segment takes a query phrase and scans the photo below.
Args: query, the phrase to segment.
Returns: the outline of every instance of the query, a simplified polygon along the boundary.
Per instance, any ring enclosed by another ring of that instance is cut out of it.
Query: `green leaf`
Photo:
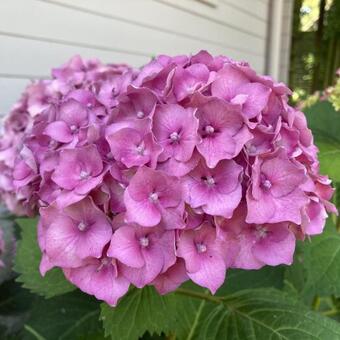
[[[304,250],[305,254],[304,259],[304,266],[307,272],[307,277],[304,289],[304,293],[310,292],[314,292],[314,294],[323,295],[328,295],[333,294],[340,297],[340,235],[334,230],[327,230],[323,234],[313,237],[310,243],[305,245]]]
[[[232,269],[227,271],[227,278],[225,282],[217,292],[217,296],[222,296],[237,292],[244,289],[249,289],[269,287],[281,288],[283,287],[285,267],[282,266],[274,267],[267,266],[259,270],[244,270]],[[205,315],[211,310],[211,305],[204,300],[190,299],[183,299],[178,298],[176,305],[176,310],[182,310],[185,312],[175,313],[183,315],[177,322],[176,334],[179,339],[193,336],[193,330],[197,327],[200,322],[200,317]],[[189,281],[182,286],[182,288],[197,292],[202,294],[209,294],[208,290],[202,288]]]
[[[223,299],[209,296],[207,301],[201,303],[201,308],[196,311],[197,320],[193,323],[189,333],[184,337],[182,336],[177,339],[189,340],[224,339],[232,340],[247,339],[266,339],[277,340],[281,339],[292,340],[301,340],[317,339],[338,340],[340,337],[340,324],[317,313],[310,311],[296,300],[291,298],[284,293],[280,291],[272,289],[255,289],[242,291]],[[183,310],[179,312],[183,315],[187,311]]]
[[[227,277],[225,282],[221,288],[217,292],[218,295],[224,295],[236,292],[240,290],[247,289],[262,288],[266,287],[281,288],[283,287],[284,275],[285,267],[281,266],[274,267],[266,266],[258,270],[248,270],[232,269],[227,271]]]
[[[307,239],[303,242],[299,241],[296,248],[293,264],[285,269],[285,285],[284,290],[309,305],[315,296],[324,296],[333,294],[340,297],[340,234],[336,232],[336,229],[331,219],[329,217],[325,229],[322,234]]]
[[[185,288],[180,288],[174,293],[164,296],[159,296],[150,286],[142,290],[132,289],[126,297],[121,300],[117,307],[112,308],[105,304],[102,304],[101,318],[104,324],[105,334],[113,339],[131,340],[138,339],[147,331],[151,334],[166,334],[170,339],[172,334],[178,340],[235,339],[284,339],[295,340],[322,339],[333,340],[340,338],[340,324],[315,312],[311,311],[296,299],[291,298],[284,292],[274,289],[264,288],[240,291],[226,297],[212,296],[206,291],[188,282]]]
[[[227,330],[230,339],[244,339],[249,338],[253,335],[254,339],[287,339],[291,340],[296,339],[339,339],[340,335],[340,325],[328,319],[310,311],[280,291],[259,289],[249,291],[241,292],[225,300],[225,304],[229,307],[228,308],[217,306],[209,315],[209,317],[202,327],[200,338],[204,339],[206,334],[214,332],[217,340]],[[213,321],[220,321],[219,325]]]
[[[163,331],[166,335],[173,330],[178,319],[186,316],[176,314],[176,302],[178,299],[172,294],[161,296],[157,293],[153,287],[148,286],[142,289],[131,289],[125,297],[123,297],[116,307],[111,307],[106,304],[102,304],[101,309],[101,318],[105,331],[105,336],[109,336],[113,339],[126,340],[131,340],[138,339],[147,331],[151,334],[156,334],[160,335]]]
[[[284,278],[284,291],[288,293],[292,296],[293,294],[297,298],[302,297],[301,293],[305,286],[306,282],[306,271],[304,265],[305,259],[305,255],[303,250],[304,248],[304,243],[298,241],[296,245],[293,264],[291,266],[287,266],[285,271]]]
[[[340,113],[336,111],[330,102],[326,101],[318,102],[305,110],[305,112],[308,122],[308,126],[312,129],[315,141],[320,150],[319,158],[320,162],[321,172],[329,175],[333,180],[340,181],[340,133],[339,135],[340,127]]]
[[[319,160],[320,162],[320,169],[321,173],[326,174],[333,180],[336,181],[340,181],[340,149],[336,148],[332,146],[327,146],[326,150],[324,146],[323,149],[320,148]]]
[[[326,101],[320,101],[310,107],[305,109],[304,112],[307,118],[308,122],[308,127],[313,130],[313,134],[317,143],[322,142],[327,142],[332,145],[340,147],[340,137],[339,133],[340,125],[340,113],[336,111],[330,102]]]
[[[36,219],[18,219],[17,221],[21,228],[21,239],[19,242],[15,259],[15,263],[14,270],[20,274],[17,281],[23,283],[23,287],[28,289],[37,294],[47,297],[47,298],[63,294],[71,291],[76,288],[66,280],[61,270],[57,268],[50,270],[43,278],[39,271],[39,266],[41,254],[37,241]]]
[[[28,319],[25,324],[25,335],[24,340],[28,339],[53,340],[66,340],[71,339],[80,340],[88,340],[103,339],[104,337],[101,325],[99,318],[100,310],[98,301],[91,297],[78,291],[66,294],[65,295],[46,300],[41,298],[35,303]]]
[[[139,339],[142,340],[166,340],[166,338],[164,334],[160,335],[154,334],[152,335],[148,332],[147,332]]]

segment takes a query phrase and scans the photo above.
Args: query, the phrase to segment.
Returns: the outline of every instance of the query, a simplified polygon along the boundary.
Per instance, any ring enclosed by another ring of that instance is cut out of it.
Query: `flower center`
[[[176,142],[178,141],[180,137],[178,133],[176,132],[174,132],[170,134],[170,137],[171,141]]]
[[[136,115],[138,119],[139,118],[143,118],[144,117],[144,113],[142,111],[138,111]]]
[[[155,202],[158,201],[159,197],[157,193],[155,192],[154,192],[149,195],[149,199],[151,202]]]
[[[103,257],[100,261],[100,264],[96,270],[98,272],[104,267],[110,263],[110,259],[106,257],[104,259]]]
[[[204,181],[206,184],[206,185],[210,187],[215,185],[215,181],[213,177],[211,176],[207,176],[204,180]]]
[[[251,155],[252,154],[256,153],[257,149],[256,146],[252,145],[249,145],[248,147],[248,151]]]
[[[262,186],[265,190],[269,190],[272,186],[272,184],[270,180],[266,179],[264,179],[261,184],[262,184]]]
[[[78,224],[78,228],[80,231],[84,231],[87,227],[87,225],[83,222],[82,221]]]
[[[198,253],[203,253],[207,251],[207,248],[205,244],[201,243],[196,243],[196,248]]]
[[[77,126],[75,125],[71,125],[70,128],[71,131],[74,132],[77,130]]]
[[[145,236],[141,237],[139,240],[139,244],[140,242],[141,247],[145,248],[149,246],[149,239]]]
[[[262,239],[266,237],[268,232],[267,228],[264,227],[260,225],[256,227],[256,234],[259,239]]]
[[[49,146],[52,148],[54,148],[57,144],[58,143],[54,140],[52,140],[49,142]]]
[[[210,125],[206,125],[208,126],[205,126],[205,132],[208,134],[213,134],[215,131],[214,127]]]
[[[143,142],[142,144],[138,145],[136,149],[138,154],[140,155],[144,155],[145,147]]]
[[[89,177],[89,173],[86,171],[83,170],[81,171],[79,177],[80,175],[80,179],[83,179],[81,180],[86,179]]]
[[[106,155],[107,158],[109,159],[113,159],[113,155],[112,152],[108,152]]]

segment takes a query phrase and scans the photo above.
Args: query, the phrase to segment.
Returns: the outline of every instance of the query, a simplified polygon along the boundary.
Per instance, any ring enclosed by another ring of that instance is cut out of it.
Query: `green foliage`
[[[324,20],[320,24],[322,31],[317,32],[317,26],[319,26],[318,18],[320,12],[318,7],[322,2],[315,0],[295,0],[294,3],[292,33],[292,40],[290,58],[290,74],[289,85],[292,89],[311,94],[316,90],[320,90],[332,84],[334,80],[336,70],[339,66],[340,36],[340,26],[339,22],[340,4],[340,0],[336,0],[326,1]]]
[[[17,337],[18,339],[21,334],[25,321],[26,320],[33,301],[36,298],[26,290],[21,289],[18,283],[16,283],[12,280],[6,282],[1,285],[0,294],[0,338],[4,339],[12,337]]]
[[[295,255],[293,265],[286,269],[285,278],[285,290],[296,297],[310,304],[315,296],[327,296],[331,295],[340,296],[340,235],[329,218],[325,231],[320,235],[315,236],[303,243],[299,243],[299,246]]]
[[[335,110],[331,103],[327,101],[319,102],[308,108],[304,111],[307,117],[309,129],[312,129],[315,141],[320,150],[319,158],[322,172],[328,174],[334,181],[340,181],[340,112],[335,111]]]
[[[155,333],[159,335],[163,332],[170,332],[176,324],[176,319],[182,316],[176,314],[176,300],[172,294],[161,296],[157,294],[153,287],[147,287],[143,289],[131,289],[128,293],[119,303],[117,307],[113,308],[106,304],[102,304],[101,317],[104,327],[106,336],[111,336],[112,339],[128,340],[133,339],[137,339],[147,331],[151,334]]]
[[[227,272],[227,278],[225,282],[221,288],[217,292],[218,295],[224,295],[232,293],[239,291],[243,289],[248,289],[268,287],[283,288],[283,282],[285,267],[283,266],[274,267],[266,266],[261,269],[257,270],[246,270],[232,269]]]
[[[196,339],[220,339],[228,333],[228,339],[291,339],[339,339],[340,335],[340,328],[338,324],[316,313],[311,312],[306,308],[280,291],[269,289],[257,289],[243,291],[228,297],[220,304],[211,309],[208,315],[204,315],[201,319],[199,330],[193,338]]]
[[[224,297],[214,297],[202,291],[198,292],[194,290],[179,289],[177,294],[171,294],[168,301],[163,304],[163,298],[155,295],[150,299],[150,291],[147,287],[144,299],[144,291],[133,293],[134,298],[124,298],[117,308],[111,308],[106,305],[102,305],[102,315],[105,331],[113,339],[125,339],[134,340],[143,335],[146,329],[151,328],[150,332],[164,332],[171,335],[177,339],[220,339],[228,337],[228,339],[324,339],[340,339],[340,327],[338,323],[310,310],[281,291],[272,289],[261,289],[243,290],[235,294]],[[179,319],[189,319],[189,323],[177,322],[173,323],[173,312]],[[144,313],[149,312],[150,317]]]
[[[310,243],[305,246],[305,258],[304,256],[306,270],[307,274],[305,286],[304,288],[305,292],[311,291],[316,292],[320,295],[328,295],[333,294],[340,297],[340,234],[336,232],[334,227],[334,230],[325,232],[321,235],[314,237]]]
[[[99,305],[95,299],[78,291],[46,300],[41,298],[35,303],[25,324],[25,330],[24,339],[55,340],[66,340],[70,339],[79,340],[90,340],[103,339],[103,333],[99,318],[100,309]]]
[[[284,289],[289,295],[298,299],[305,300],[306,296],[301,295],[306,282],[306,276],[307,274],[305,268],[305,255],[304,250],[305,244],[298,241],[297,246],[295,251],[293,264],[285,269],[284,280]],[[309,303],[311,299],[309,296]],[[308,302],[308,296],[307,299]]]
[[[21,241],[19,241],[15,260],[15,271],[20,274],[16,281],[23,283],[23,287],[28,289],[35,293],[49,298],[55,296],[71,291],[75,289],[73,285],[66,281],[61,270],[56,268],[49,271],[43,278],[39,271],[39,266],[41,254],[37,241],[36,219],[18,219],[17,221],[21,228]]]
[[[179,339],[184,338],[193,331],[192,327],[198,320],[202,312],[206,313],[212,307],[205,300],[191,299],[185,298],[181,295],[173,294],[169,294],[165,296],[159,296],[153,287],[147,287],[143,290],[137,289],[131,289],[126,297],[121,300],[117,307],[113,308],[103,303],[101,316],[104,326],[106,335],[110,335],[112,339],[136,339],[147,331],[152,334],[170,333],[175,330]],[[228,278],[226,282],[218,291],[218,296],[223,296],[229,293],[252,287],[282,287],[284,268],[280,267],[274,268],[267,267],[257,271],[252,271],[230,270]],[[184,286],[186,290],[206,294],[207,292],[188,281]]]

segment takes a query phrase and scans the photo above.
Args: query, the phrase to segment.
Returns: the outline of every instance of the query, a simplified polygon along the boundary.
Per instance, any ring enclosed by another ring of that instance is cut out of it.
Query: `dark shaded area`
[[[319,18],[308,31],[302,31],[301,26],[301,18],[306,14],[303,9],[303,0],[295,0],[294,9],[292,36],[291,59],[291,63],[289,85],[301,94],[299,98],[303,98],[318,90],[322,90],[335,83],[336,71],[340,66],[340,0],[333,0],[328,9],[326,5],[328,3],[324,0],[319,0]]]

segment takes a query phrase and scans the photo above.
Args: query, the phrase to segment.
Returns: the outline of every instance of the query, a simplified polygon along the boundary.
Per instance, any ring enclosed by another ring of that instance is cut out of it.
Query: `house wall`
[[[247,60],[258,72],[265,73],[267,68],[268,25],[270,8],[270,1],[282,1],[279,0],[120,0],[0,0],[0,113],[5,114],[17,99],[27,83],[32,79],[48,77],[51,68],[63,63],[76,53],[84,57],[97,57],[105,62],[126,62],[139,67],[153,56],[160,53],[173,55],[187,53],[195,53],[202,49],[207,49],[213,54],[224,54],[239,60]],[[215,6],[205,3],[210,1]]]
[[[280,65],[280,69],[279,76],[281,81],[288,83],[289,79],[289,67],[290,57],[291,43],[292,27],[294,0],[284,0],[283,9],[282,28],[281,39],[281,50]]]

